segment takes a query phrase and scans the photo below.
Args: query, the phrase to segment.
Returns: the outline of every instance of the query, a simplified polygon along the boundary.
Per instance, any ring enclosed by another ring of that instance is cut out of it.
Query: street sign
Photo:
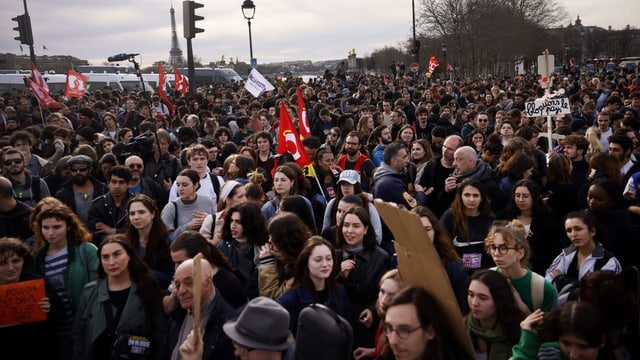
[[[417,63],[412,63],[410,66],[410,68],[411,72],[416,73],[419,71],[419,64]]]

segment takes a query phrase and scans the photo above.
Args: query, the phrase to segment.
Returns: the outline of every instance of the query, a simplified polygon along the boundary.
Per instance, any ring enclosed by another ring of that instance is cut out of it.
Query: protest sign
[[[246,82],[245,83],[245,89],[251,93],[255,98],[259,97],[262,92],[267,91],[273,90],[274,86],[261,74],[254,68],[253,68],[250,73]]]
[[[440,306],[443,312],[445,312],[454,336],[470,355],[476,355],[465,327],[460,310],[448,277],[436,249],[428,239],[419,217],[405,209],[397,206],[396,204],[375,200],[374,204],[378,212],[393,234],[395,240],[394,244],[398,260],[398,268],[405,286],[419,286],[424,288],[433,296]]]
[[[45,296],[45,288],[44,279],[37,279],[28,281],[13,283],[0,286],[0,327],[42,321],[47,318],[47,314],[42,312],[38,304]]]
[[[534,101],[525,103],[525,111],[528,117],[533,117],[554,115],[565,114],[569,114],[571,113],[569,105],[569,100],[565,97],[560,98],[546,99],[541,98]]]

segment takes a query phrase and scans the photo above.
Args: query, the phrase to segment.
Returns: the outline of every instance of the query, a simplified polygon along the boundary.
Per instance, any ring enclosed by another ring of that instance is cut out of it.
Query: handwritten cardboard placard
[[[27,281],[14,283],[0,286],[0,326],[4,327],[9,326],[46,320],[47,314],[42,312],[38,304],[41,299],[45,297],[45,286],[44,279],[38,279]]]
[[[527,102],[525,104],[525,111],[528,117],[533,117],[553,115],[566,114],[570,114],[571,112],[568,98],[564,97],[562,98],[546,99],[536,99],[535,101]]]

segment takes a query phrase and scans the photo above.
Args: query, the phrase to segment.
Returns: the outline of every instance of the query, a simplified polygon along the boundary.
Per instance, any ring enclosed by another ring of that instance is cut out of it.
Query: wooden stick
[[[200,333],[200,325],[201,303],[202,283],[201,264],[202,254],[198,253],[194,258],[194,290],[193,313],[193,320],[194,342],[194,347],[197,347],[199,345]]]

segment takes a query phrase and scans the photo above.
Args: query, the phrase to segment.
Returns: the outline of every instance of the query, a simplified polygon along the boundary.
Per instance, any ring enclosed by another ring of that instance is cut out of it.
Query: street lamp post
[[[251,0],[245,0],[241,6],[242,12],[245,19],[247,19],[248,25],[249,36],[250,56],[250,62],[252,67],[254,67],[253,60],[252,38],[251,29],[251,21],[255,14],[255,3]]]
[[[565,52],[566,70],[566,74],[569,74],[570,70],[570,62],[569,55],[570,47],[567,43],[567,45],[565,45]]]
[[[444,68],[445,79],[449,78],[448,77],[448,73],[447,68],[448,68],[447,63],[447,46],[446,42],[443,42],[441,46],[442,54],[443,52],[444,66],[443,70]]]

